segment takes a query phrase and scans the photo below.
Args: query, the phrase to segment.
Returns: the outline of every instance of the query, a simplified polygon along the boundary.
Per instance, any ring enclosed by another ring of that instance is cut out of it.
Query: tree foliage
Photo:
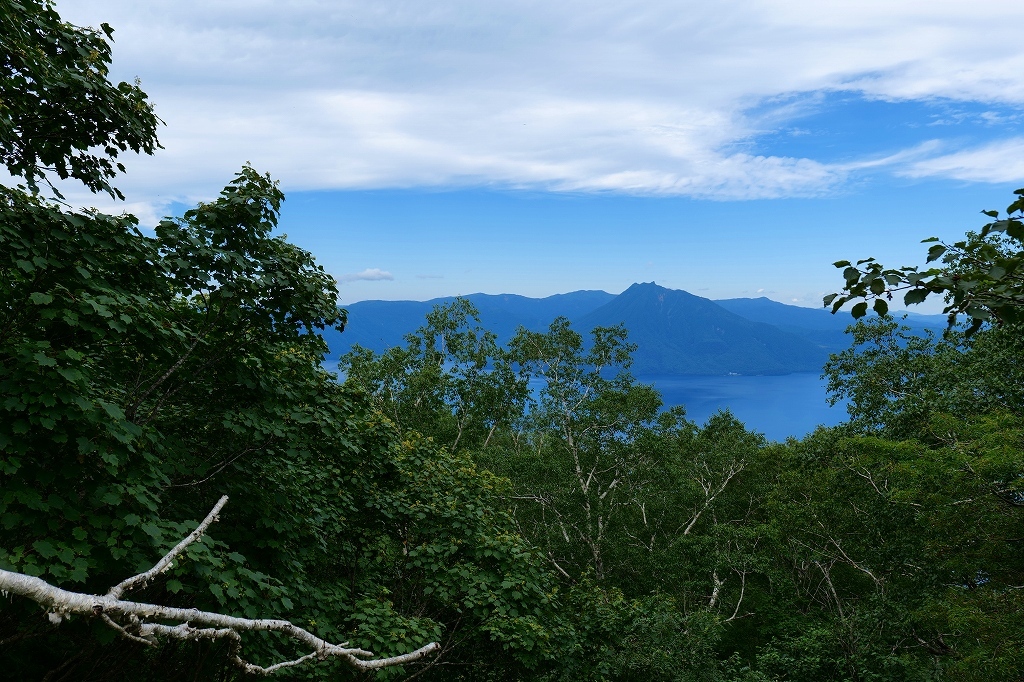
[[[179,563],[140,594],[152,602],[251,617],[273,615],[293,619],[328,641],[345,640],[387,656],[439,639],[445,650],[437,665],[467,664],[498,655],[509,669],[535,664],[548,634],[541,622],[551,598],[546,570],[502,511],[501,482],[475,468],[474,463],[400,431],[363,393],[341,385],[320,366],[326,347],[318,331],[344,325],[334,280],[304,251],[273,234],[283,196],[270,178],[246,166],[216,199],[159,224],[149,237],[134,217],[71,210],[33,191],[47,164],[94,190],[108,190],[118,150],[155,150],[155,119],[140,89],[106,82],[109,28],[99,32],[63,24],[49,3],[6,4],[4,103],[9,125],[2,130],[10,171],[22,174],[30,188],[0,188],[0,500],[0,567],[81,591],[98,592],[149,566],[192,529],[220,495],[232,496],[215,536],[191,545]],[[27,600],[0,601],[0,662],[24,678],[104,679],[230,676],[223,645],[177,642],[151,652],[84,617],[55,627]],[[287,641],[259,634],[245,646],[258,663],[296,657]],[[50,101],[68,108],[52,115],[53,130],[29,123],[32,106],[43,112]],[[344,674],[328,660],[313,675]]]
[[[125,151],[152,153],[158,146],[156,131],[159,120],[139,84],[113,83],[108,80],[113,28],[103,23],[99,30],[75,26],[62,20],[49,0],[1,0],[0,5],[0,156],[11,176],[24,178],[31,190],[52,171],[59,178],[79,181],[92,191],[101,191],[124,198],[109,182],[124,167],[116,158]]]
[[[860,321],[850,328],[852,347],[831,357],[824,369],[832,404],[846,399],[852,427],[858,430],[885,434],[894,438],[917,437],[927,439],[932,415],[955,414],[963,417],[1001,410],[1018,413],[1024,402],[1024,378],[1016,360],[1022,353],[1020,326],[1008,324],[984,330],[968,337],[961,331],[948,332],[938,339],[931,331],[919,336],[889,316]]]
[[[495,334],[482,328],[478,312],[467,299],[458,298],[450,303],[438,306],[428,313],[424,325],[406,337],[406,346],[392,348],[381,354],[356,345],[342,360],[341,365],[350,382],[368,392],[378,407],[401,429],[413,430],[447,444],[451,449],[487,447],[498,429],[509,426],[523,411],[527,395],[526,382],[512,370],[507,357],[498,351]]]
[[[999,219],[999,211],[987,210],[982,212],[994,220],[975,232],[969,232],[964,239],[949,245],[932,236],[921,243],[932,243],[928,250],[927,263],[939,261],[943,264],[922,270],[917,266],[886,268],[872,258],[860,260],[855,265],[846,260],[836,262],[835,267],[842,268],[845,282],[842,292],[825,295],[824,306],[832,306],[833,314],[849,301],[857,301],[850,311],[855,319],[865,316],[870,301],[878,315],[885,315],[895,292],[903,292],[904,304],[919,304],[933,294],[944,296],[951,327],[962,314],[971,322],[967,334],[972,334],[987,322],[999,324],[1024,322],[1024,217],[1024,188],[1014,191],[1018,198],[1006,208],[1006,217]]]
[[[632,348],[622,327],[594,328],[587,339],[560,318],[543,331],[520,330],[503,348],[481,329],[478,314],[468,301],[458,300],[428,314],[428,324],[407,338],[407,344],[378,356],[358,347],[345,360],[346,382],[374,395],[383,412],[409,428],[424,429],[443,448],[469,453],[479,466],[508,480],[503,495],[519,535],[534,547],[558,587],[548,622],[553,634],[542,663],[532,674],[541,679],[630,679],[650,675],[657,679],[719,679],[725,669],[714,653],[722,633],[720,624],[739,612],[744,582],[753,562],[749,556],[753,536],[732,519],[750,505],[739,484],[748,459],[756,456],[764,441],[728,415],[719,415],[702,428],[686,420],[682,409],[661,412],[661,398],[651,387],[637,382],[629,372]],[[444,347],[476,348],[471,374],[455,353],[440,354],[430,338],[446,339]],[[450,390],[470,377],[498,390]],[[476,415],[474,428],[455,429],[461,414]],[[493,396],[515,396],[497,402]]]
[[[889,317],[860,322],[851,329],[852,346],[825,366],[834,399],[849,399],[851,421],[787,443],[769,443],[725,411],[698,425],[630,374],[632,346],[622,326],[579,332],[561,318],[544,330],[520,330],[504,348],[465,299],[436,308],[401,347],[378,354],[357,347],[343,360],[344,382],[323,369],[323,330],[345,326],[334,282],[309,254],[275,233],[283,196],[272,179],[246,166],[216,198],[143,232],[134,217],[79,211],[40,197],[37,186],[49,171],[110,194],[120,151],[154,151],[157,120],[141,89],[106,81],[110,32],[71,27],[45,2],[0,2],[4,59],[0,79],[0,141],[8,170],[28,183],[0,193],[0,567],[79,592],[98,592],[153,565],[226,493],[232,497],[213,535],[191,543],[169,571],[138,591],[150,602],[248,617],[278,615],[323,638],[392,656],[437,640],[441,652],[424,665],[373,672],[381,679],[766,681],[1019,679],[1024,673],[1019,527],[1024,503],[1024,377],[1020,372],[1022,198],[1000,219],[953,245],[932,244],[928,270],[844,263],[847,287],[826,302],[886,313],[889,295],[905,290],[907,304],[943,293],[951,317],[966,314],[975,322],[966,332],[916,338]],[[28,599],[0,599],[0,665],[13,677],[63,679],[230,679],[238,674],[223,643],[177,641],[150,650],[104,626],[98,614],[80,615],[57,626]],[[247,634],[246,654],[262,664],[302,656],[284,637]],[[352,676],[337,660],[283,673],[308,680]]]

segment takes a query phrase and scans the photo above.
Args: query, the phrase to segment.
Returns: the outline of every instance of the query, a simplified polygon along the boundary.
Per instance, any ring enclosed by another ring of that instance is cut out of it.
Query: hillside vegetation
[[[1024,564],[1020,561],[1024,507],[1024,358],[1021,204],[958,244],[929,252],[936,264],[927,271],[842,263],[846,288],[829,301],[854,301],[851,343],[824,365],[833,396],[849,398],[850,421],[786,443],[770,443],[725,412],[697,425],[632,375],[635,345],[663,324],[728,367],[734,362],[697,323],[714,314],[723,333],[748,339],[747,357],[799,336],[646,284],[595,305],[574,324],[564,317],[497,333],[483,325],[475,302],[457,298],[432,308],[402,342],[385,350],[356,346],[343,358],[344,382],[322,368],[326,332],[345,328],[335,283],[308,253],[273,234],[283,196],[270,177],[243,167],[215,199],[143,232],[135,218],[73,209],[39,191],[55,176],[117,196],[118,153],[155,151],[158,121],[140,86],[108,82],[110,27],[96,31],[70,26],[43,0],[0,0],[0,147],[7,170],[24,185],[0,187],[0,584],[0,668],[10,680],[236,680],[284,662],[272,674],[287,679],[800,681],[1006,680],[1024,678]],[[884,314],[894,292],[911,302],[948,294],[949,313],[970,318],[944,335],[919,336]],[[426,655],[372,671],[352,662],[418,651]],[[83,608],[18,587],[28,584],[82,595]],[[666,345],[658,352],[685,365],[687,347]],[[241,628],[256,619],[274,619],[275,627]]]

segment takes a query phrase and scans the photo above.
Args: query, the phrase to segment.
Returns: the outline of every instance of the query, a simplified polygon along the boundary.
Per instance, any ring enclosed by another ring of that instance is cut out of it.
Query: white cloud
[[[939,176],[969,181],[999,183],[1024,181],[1024,137],[1014,137],[973,148],[954,152],[914,162],[899,172],[909,177]]]
[[[285,190],[419,186],[490,185],[576,191],[608,191],[727,198],[809,195],[828,191],[859,168],[799,158],[744,153],[742,143],[774,121],[744,116],[751,105],[785,94],[847,90],[882,99],[946,98],[1024,104],[1024,52],[1015,31],[1024,18],[1024,3],[1006,1],[864,0],[722,0],[718,2],[538,0],[492,3],[464,0],[356,2],[352,0],[251,1],[83,0],[60,6],[67,19],[90,24],[107,21],[115,27],[115,77],[141,77],[167,124],[159,157],[133,162],[123,188],[151,202],[190,201],[214,194],[245,160],[281,179]]]
[[[354,273],[343,274],[337,277],[337,280],[342,283],[358,281],[380,281],[384,280],[391,281],[395,279],[392,273],[376,268],[367,268],[360,272]]]

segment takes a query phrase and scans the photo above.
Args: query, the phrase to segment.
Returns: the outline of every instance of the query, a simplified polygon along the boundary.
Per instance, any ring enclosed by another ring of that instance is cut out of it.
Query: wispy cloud
[[[281,179],[286,190],[473,185],[677,195],[728,199],[812,195],[830,191],[865,166],[825,164],[810,157],[747,153],[742,144],[769,126],[789,128],[784,110],[772,121],[745,116],[752,104],[789,94],[846,91],[888,100],[950,100],[1024,105],[1024,54],[1015,31],[1024,18],[1024,4],[1014,1],[939,3],[923,0],[823,3],[810,0],[735,0],[682,4],[668,0],[484,3],[473,0],[440,0],[430,3],[305,0],[299,3],[81,0],[60,7],[70,20],[92,24],[108,20],[115,28],[115,75],[126,80],[139,75],[167,124],[159,158],[134,161],[125,186],[138,199],[159,203],[208,197],[246,160]]]
[[[1024,181],[1024,137],[1015,137],[916,161],[899,170],[899,174],[915,178],[937,176],[969,181],[999,183]]]
[[[354,273],[343,274],[337,277],[339,282],[343,283],[359,281],[380,281],[384,280],[391,281],[395,279],[392,273],[378,268],[367,268],[360,272]]]

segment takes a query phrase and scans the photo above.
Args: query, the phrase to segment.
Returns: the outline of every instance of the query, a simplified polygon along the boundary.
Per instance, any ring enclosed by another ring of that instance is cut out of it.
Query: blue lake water
[[[826,400],[826,381],[817,373],[795,373],[776,376],[722,376],[652,375],[637,377],[645,383],[653,384],[661,393],[666,405],[684,405],[689,419],[702,423],[718,410],[728,409],[750,429],[764,434],[771,440],[785,440],[788,436],[799,438],[811,432],[819,425],[836,425],[847,418],[845,402],[830,407]]]

